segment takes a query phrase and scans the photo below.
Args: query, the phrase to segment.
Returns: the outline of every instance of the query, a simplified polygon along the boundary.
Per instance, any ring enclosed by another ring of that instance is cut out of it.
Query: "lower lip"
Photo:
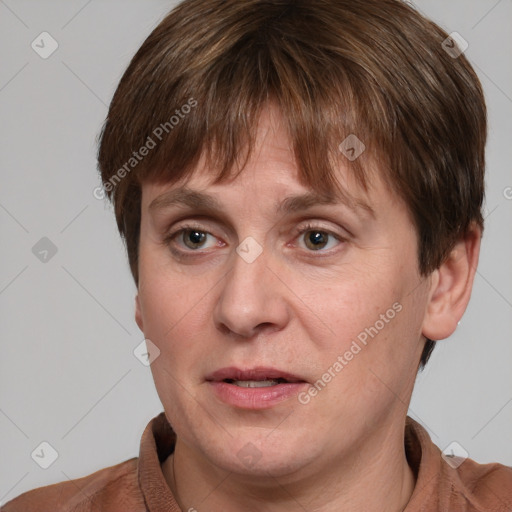
[[[295,396],[308,384],[304,382],[292,383],[283,383],[267,387],[251,388],[242,387],[221,381],[209,381],[215,394],[224,402],[228,404],[239,408],[256,410],[268,408],[272,407],[285,400]]]

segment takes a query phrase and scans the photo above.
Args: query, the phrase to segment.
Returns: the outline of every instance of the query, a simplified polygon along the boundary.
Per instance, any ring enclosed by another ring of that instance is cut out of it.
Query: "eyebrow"
[[[375,219],[375,212],[368,204],[344,194],[343,196],[332,194],[327,195],[314,192],[307,192],[303,194],[286,197],[282,202],[276,204],[276,212],[283,214],[298,212],[309,209],[320,204],[324,205],[328,204],[332,205],[341,204],[356,212],[362,209]],[[203,211],[221,211],[224,209],[221,203],[214,197],[208,194],[190,189],[186,187],[181,187],[160,195],[151,202],[148,209],[151,212],[175,206],[182,207],[186,207]]]

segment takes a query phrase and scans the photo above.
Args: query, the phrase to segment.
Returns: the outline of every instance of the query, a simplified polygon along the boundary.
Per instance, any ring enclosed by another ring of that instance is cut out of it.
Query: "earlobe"
[[[431,287],[430,296],[423,324],[422,334],[427,338],[433,340],[440,340],[449,337],[455,330],[468,304],[470,298],[478,261],[481,237],[481,228],[473,224],[465,237],[457,242],[444,263],[431,275]]]
[[[137,294],[135,297],[135,320],[139,328],[144,333],[142,316],[141,309],[139,295]]]

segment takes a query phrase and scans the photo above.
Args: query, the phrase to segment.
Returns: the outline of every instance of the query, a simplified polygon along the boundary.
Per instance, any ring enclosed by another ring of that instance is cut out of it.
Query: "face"
[[[136,320],[146,336],[161,352],[151,365],[155,383],[167,417],[178,436],[178,443],[197,459],[235,473],[284,475],[299,471],[314,471],[322,464],[339,464],[376,447],[383,437],[394,431],[403,432],[404,419],[423,344],[421,331],[430,292],[429,283],[418,274],[417,235],[404,204],[387,189],[375,172],[370,190],[364,192],[351,177],[349,170],[340,166],[339,178],[353,202],[337,198],[331,203],[307,199],[314,191],[300,183],[288,137],[276,110],[268,109],[261,116],[256,149],[242,173],[233,180],[213,185],[206,168],[200,166],[185,183],[143,185],[138,289]]]

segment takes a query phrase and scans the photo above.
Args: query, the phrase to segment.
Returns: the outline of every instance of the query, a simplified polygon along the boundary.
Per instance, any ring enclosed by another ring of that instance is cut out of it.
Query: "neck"
[[[415,483],[414,475],[407,461],[404,446],[403,422],[401,426],[375,429],[373,435],[364,439],[345,456],[333,458],[322,465],[318,464],[314,467],[307,467],[286,476],[255,477],[251,475],[240,475],[220,469],[207,461],[178,440],[174,453],[162,465],[165,478],[182,510],[205,510],[231,512],[242,510],[249,512],[283,512],[301,510],[314,510],[318,512],[332,512],[342,510],[358,511],[377,510],[385,512],[399,512],[404,509],[412,494]]]

